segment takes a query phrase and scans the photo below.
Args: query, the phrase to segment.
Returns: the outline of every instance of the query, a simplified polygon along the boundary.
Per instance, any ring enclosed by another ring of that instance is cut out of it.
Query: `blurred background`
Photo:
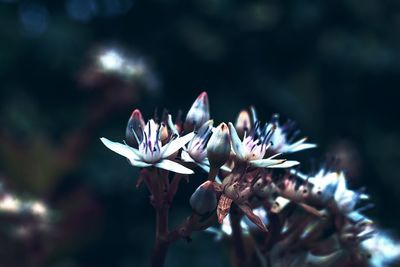
[[[133,109],[139,108],[147,119],[166,107],[175,117],[181,109],[185,114],[200,91],[208,91],[212,116],[216,122],[234,121],[240,109],[254,105],[263,121],[280,112],[282,120],[293,119],[310,141],[320,144],[318,149],[293,155],[303,163],[301,170],[307,172],[316,168],[332,155],[338,157],[354,188],[365,187],[376,207],[366,212],[382,227],[398,233],[400,228],[398,205],[400,198],[400,116],[398,86],[400,82],[400,2],[396,0],[336,0],[332,1],[300,0],[279,1],[275,0],[232,1],[224,0],[82,0],[36,1],[0,0],[0,179],[2,196],[16,196],[3,205],[6,211],[12,211],[21,206],[16,197],[26,201],[37,200],[43,206],[30,206],[41,218],[32,218],[26,210],[16,217],[4,212],[0,214],[0,266],[103,267],[147,266],[154,237],[154,215],[145,188],[135,189],[137,170],[103,146],[98,139],[103,135],[115,141],[124,139],[126,123]],[[194,234],[192,243],[182,241],[172,245],[166,266],[228,266],[229,251],[223,242],[215,243],[212,234]],[[176,225],[190,213],[188,198],[205,177],[201,174],[192,177],[190,183],[182,183],[171,212],[171,225]]]

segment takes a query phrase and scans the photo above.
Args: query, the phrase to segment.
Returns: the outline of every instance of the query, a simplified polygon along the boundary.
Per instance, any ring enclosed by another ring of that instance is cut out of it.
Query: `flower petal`
[[[310,143],[306,143],[304,142],[308,139],[306,138],[302,138],[302,139],[292,144],[288,145],[283,148],[283,152],[289,153],[296,152],[303,150],[317,147],[317,145],[315,144]]]
[[[142,161],[133,160],[129,160],[131,164],[132,165],[136,167],[148,167],[153,165],[154,164],[150,164]]]
[[[195,162],[195,160],[194,159],[190,157],[189,153],[184,149],[181,152],[181,160],[185,162]]]
[[[181,148],[193,138],[195,134],[196,133],[192,132],[182,137],[176,139],[168,143],[164,146],[161,149],[161,156],[162,158],[166,158],[170,156],[174,153]]]
[[[129,146],[117,142],[113,142],[109,140],[106,138],[102,137],[100,139],[105,146],[116,153],[121,155],[127,158],[132,162],[132,160],[135,161],[141,161],[138,150]]]
[[[210,167],[207,163],[206,165],[203,161],[203,163],[196,163],[197,165],[207,173],[209,173],[210,169]]]
[[[270,166],[269,168],[290,168],[295,166],[301,163],[297,161],[285,161],[285,162],[275,165]]]
[[[234,126],[231,122],[229,122],[229,126],[232,143],[232,147],[238,158],[243,159],[245,159],[245,153],[242,141],[240,139]]]
[[[172,171],[176,173],[187,174],[192,174],[194,173],[191,169],[187,168],[180,164],[173,161],[167,159],[163,159],[163,160],[155,164],[154,165],[154,166],[167,170]]]
[[[229,172],[228,173],[232,172],[232,169],[230,168],[225,165],[223,165],[220,169],[225,172]]]
[[[281,164],[285,162],[287,160],[283,159],[263,159],[259,160],[253,160],[249,162],[252,166],[257,167],[265,168],[270,167],[274,165]]]

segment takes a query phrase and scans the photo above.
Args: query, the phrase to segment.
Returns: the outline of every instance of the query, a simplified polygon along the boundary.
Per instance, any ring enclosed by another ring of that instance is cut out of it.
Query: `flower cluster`
[[[349,189],[343,172],[329,168],[322,168],[317,174],[307,175],[298,172],[299,161],[283,159],[284,155],[316,147],[305,138],[297,138],[298,133],[290,121],[280,125],[279,115],[274,115],[269,122],[263,123],[258,119],[255,109],[242,110],[234,123],[221,123],[215,127],[210,117],[208,95],[204,92],[197,98],[188,112],[184,121],[173,121],[172,116],[166,113],[160,119],[156,118],[145,121],[139,110],[134,110],[128,122],[125,143],[112,142],[105,138],[100,139],[109,149],[127,158],[131,165],[142,168],[139,184],[144,180],[151,194],[154,206],[159,210],[169,205],[176,191],[180,177],[192,174],[198,167],[207,174],[207,179],[195,190],[189,201],[194,213],[174,232],[163,231],[169,243],[179,237],[190,238],[190,231],[207,229],[218,234],[218,239],[227,236],[232,236],[236,243],[241,243],[243,238],[253,237],[258,262],[273,262],[272,266],[382,266],[392,262],[400,256],[400,246],[376,228],[370,219],[361,214],[364,206],[359,205],[369,197],[362,192]],[[246,255],[238,251],[243,257],[239,260],[251,266],[254,255]],[[176,174],[171,183],[169,179],[169,171]],[[216,220],[220,223],[221,227],[211,227]]]

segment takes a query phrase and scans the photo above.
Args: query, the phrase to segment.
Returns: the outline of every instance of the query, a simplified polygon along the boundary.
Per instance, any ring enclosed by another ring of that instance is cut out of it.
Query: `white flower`
[[[12,212],[19,212],[21,208],[22,204],[22,202],[17,198],[13,196],[6,194],[0,201],[0,209],[1,211]]]
[[[400,259],[400,243],[396,242],[387,234],[381,231],[376,231],[371,237],[365,240],[360,244],[362,249],[369,254],[369,264],[374,267],[390,266],[395,261]]]
[[[275,114],[272,118],[271,123],[266,126],[264,132],[273,131],[270,138],[271,144],[271,150],[275,153],[292,153],[307,149],[314,148],[318,145],[306,142],[307,138],[306,137],[294,142],[290,139],[294,139],[299,132],[294,132],[292,135],[291,131],[294,123],[290,121],[281,126],[279,124],[279,115]],[[256,114],[254,109],[252,109],[253,116],[256,120]],[[291,137],[289,138],[289,134]]]
[[[343,172],[342,171],[339,175],[337,183],[337,187],[334,196],[335,204],[339,210],[345,213],[349,213],[353,210],[357,203],[360,199],[368,199],[368,195],[359,193],[349,189],[347,187],[346,179]]]
[[[231,137],[233,150],[239,160],[246,161],[253,167],[272,168],[289,168],[299,164],[299,162],[295,161],[288,161],[284,159],[274,159],[275,157],[281,154],[276,154],[266,159],[264,157],[268,149],[271,145],[269,141],[270,133],[263,131],[264,133],[257,138],[255,134],[244,137],[242,142],[239,137],[235,128],[233,124],[229,122],[229,126]]]
[[[194,137],[194,132],[190,133],[184,136],[173,139],[163,146],[160,139],[160,135],[162,131],[163,125],[159,126],[151,119],[142,130],[143,137],[140,141],[138,137],[139,148],[137,149],[121,143],[111,141],[103,137],[101,139],[104,145],[111,150],[127,158],[133,166],[140,167],[148,167],[153,166],[178,173],[187,174],[193,174],[193,171],[185,167],[180,164],[168,159],[172,155],[181,148]]]
[[[336,191],[339,180],[339,172],[328,172],[324,169],[321,169],[315,176],[308,178],[308,182],[313,185],[310,193],[310,197],[318,201],[319,204],[326,204],[333,199],[334,195]]]
[[[188,162],[193,162],[207,172],[210,170],[210,165],[207,156],[207,144],[212,134],[212,125],[214,121],[210,120],[200,127],[198,131],[188,144],[186,148],[182,150],[181,157],[183,161]]]

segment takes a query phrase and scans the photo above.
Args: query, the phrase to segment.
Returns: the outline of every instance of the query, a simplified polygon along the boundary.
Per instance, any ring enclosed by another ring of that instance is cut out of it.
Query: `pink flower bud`
[[[125,134],[126,136],[126,142],[129,146],[137,148],[143,137],[143,133],[142,132],[145,126],[145,122],[141,113],[139,109],[135,109],[132,113],[128,121]]]
[[[184,125],[184,128],[185,132],[191,132],[191,131],[199,129],[202,125],[210,119],[209,105],[208,96],[206,92],[202,92],[197,98],[192,105],[189,111],[188,111]]]
[[[249,112],[246,110],[242,110],[239,114],[236,121],[235,126],[235,127],[240,138],[243,139],[245,131],[248,134],[251,129],[251,121]]]

